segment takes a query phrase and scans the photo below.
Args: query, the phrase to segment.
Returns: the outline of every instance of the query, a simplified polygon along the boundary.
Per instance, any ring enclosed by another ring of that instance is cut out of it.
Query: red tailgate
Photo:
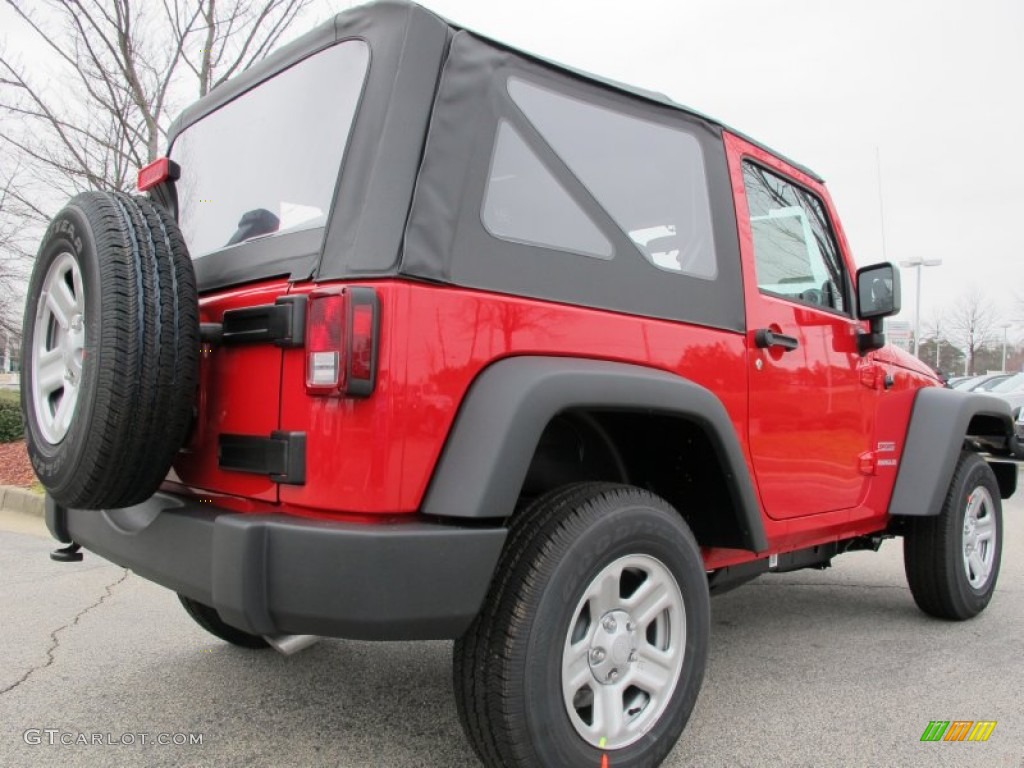
[[[222,435],[241,435],[267,437],[278,428],[281,387],[282,349],[271,342],[251,343],[213,346],[204,344],[200,365],[200,381],[194,430],[186,448],[175,461],[173,471],[184,484],[198,489],[247,497],[273,502],[278,501],[278,486],[268,475],[224,470],[219,467],[218,445]],[[209,294],[200,299],[201,323],[220,323],[226,310],[270,304],[288,292],[288,281],[266,283]]]

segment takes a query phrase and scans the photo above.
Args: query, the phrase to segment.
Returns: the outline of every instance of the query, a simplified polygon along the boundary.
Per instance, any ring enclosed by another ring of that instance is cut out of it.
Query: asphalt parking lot
[[[0,638],[0,766],[471,766],[477,764],[460,731],[450,692],[450,643],[378,644],[330,640],[288,659],[269,651],[249,651],[225,645],[193,625],[172,594],[87,553],[84,563],[61,565],[47,559],[51,546],[39,521],[5,513],[0,518]],[[1024,498],[1007,502],[1003,567],[996,596],[985,614],[963,625],[939,622],[918,613],[905,586],[900,543],[890,541],[878,552],[841,556],[833,569],[767,577],[712,601],[713,629],[709,669],[693,718],[666,766],[938,766],[1024,767]],[[921,735],[930,720],[994,720],[998,723],[987,743],[921,743]]]

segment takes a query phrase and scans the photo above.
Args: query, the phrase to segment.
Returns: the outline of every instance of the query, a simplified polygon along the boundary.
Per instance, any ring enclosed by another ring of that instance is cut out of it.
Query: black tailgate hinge
[[[220,434],[218,445],[218,467],[223,470],[269,475],[271,480],[279,484],[305,485],[306,453],[306,432],[273,431],[269,437],[249,435]]]
[[[203,323],[200,328],[202,341],[211,345],[249,343],[270,341],[283,348],[295,348],[304,346],[304,338],[307,297],[304,293],[279,297],[275,303],[225,310],[221,323]]]

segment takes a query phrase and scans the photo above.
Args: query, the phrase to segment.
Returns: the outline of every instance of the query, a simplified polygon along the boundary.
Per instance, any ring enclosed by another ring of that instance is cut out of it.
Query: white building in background
[[[0,330],[0,374],[7,374],[19,372],[20,341],[20,337],[16,335],[10,335]]]
[[[911,323],[908,321],[887,319],[885,322],[885,333],[887,342],[908,352],[912,350],[913,346],[912,331]]]

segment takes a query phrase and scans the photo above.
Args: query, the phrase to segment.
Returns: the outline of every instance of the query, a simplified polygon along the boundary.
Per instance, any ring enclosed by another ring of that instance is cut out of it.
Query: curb
[[[12,486],[0,486],[0,510],[16,512],[33,516],[44,519],[44,496],[32,492],[23,488]]]

